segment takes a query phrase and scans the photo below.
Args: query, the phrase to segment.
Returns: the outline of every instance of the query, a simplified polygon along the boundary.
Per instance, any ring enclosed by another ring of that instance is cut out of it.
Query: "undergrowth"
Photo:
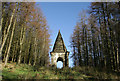
[[[7,63],[9,64],[7,66],[3,68],[2,73],[2,78],[5,79],[81,79],[88,80],[103,79],[120,79],[120,74],[119,72],[115,72],[107,71],[101,69],[101,70],[96,68],[90,67],[77,67],[69,68],[67,67],[60,69],[53,67],[46,67],[32,66],[25,64],[16,65],[18,64]]]

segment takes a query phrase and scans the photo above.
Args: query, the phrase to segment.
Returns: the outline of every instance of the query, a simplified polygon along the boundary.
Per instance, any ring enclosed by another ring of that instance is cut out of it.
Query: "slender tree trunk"
[[[37,41],[35,36],[35,46],[34,44],[35,48],[34,57],[34,62],[33,66],[35,66],[36,62],[37,54]]]
[[[79,60],[79,66],[83,65],[82,64],[81,52],[80,43],[79,44],[80,39],[78,42],[78,48]]]
[[[17,43],[15,49],[15,53],[13,61],[14,63],[16,60],[17,55],[16,55],[18,48],[18,41],[20,40],[17,40]]]
[[[3,62],[5,62],[5,59],[7,51],[7,45],[6,48],[3,59]]]
[[[14,31],[16,22],[16,17],[15,19],[15,23],[14,21],[12,32],[9,45],[8,50],[5,61],[5,67],[6,65],[8,60],[10,49],[13,38]]]
[[[77,60],[76,62],[77,58],[76,57],[75,46],[73,46],[74,56],[74,65],[77,66]]]
[[[6,35],[6,31],[8,23],[8,19],[5,25],[3,37],[2,41],[4,41],[4,39]]]
[[[18,59],[18,64],[20,64],[21,60],[22,52],[23,40],[24,42],[26,28],[23,28],[23,24],[22,26],[21,32],[20,43],[20,50],[19,54],[20,52]]]
[[[0,24],[0,34],[2,31],[1,31],[2,30],[3,18],[4,15],[2,13],[4,13],[5,12],[5,9],[3,8],[3,11],[1,10],[0,16],[1,15],[2,18],[0,18],[1,19],[1,22],[0,22],[1,24]],[[2,7],[2,3],[0,3],[1,6],[0,7]],[[5,6],[4,6],[5,7]],[[0,41],[1,41],[1,40]],[[0,43],[1,44],[1,43]]]
[[[23,28],[23,24],[21,30],[20,43],[20,50],[18,58],[18,64],[20,64],[21,58],[22,46],[22,40]]]
[[[100,56],[99,54],[99,59],[100,69],[102,66],[102,55],[101,51],[102,51],[100,42],[101,40],[100,41],[100,36],[98,36],[99,46],[99,50]]]
[[[1,33],[2,31],[1,32],[2,28],[3,16],[1,19],[0,30]]]
[[[3,12],[2,12],[2,10],[1,10],[0,15],[2,16],[0,17],[1,21],[0,21],[0,35],[1,37],[0,37],[0,46],[1,46],[2,43],[2,24],[3,24],[3,14],[2,13],[4,13],[5,9],[3,9]],[[2,54],[1,47],[0,47],[0,56]],[[2,3],[0,3],[0,7],[2,7]],[[2,8],[1,9],[2,9]]]
[[[24,55],[24,65],[26,63],[26,59]]]
[[[31,62],[30,64],[31,59],[29,59],[29,64],[27,65],[31,65]]]
[[[44,64],[45,58],[45,35],[44,33],[43,40],[43,45],[42,50],[43,48],[43,55],[42,53],[43,57],[42,55],[43,58],[42,65],[46,65]]]
[[[0,46],[1,46],[2,42],[2,26],[3,18],[1,18],[0,30]],[[0,55],[2,55],[2,51],[1,47],[0,48]]]
[[[97,64],[96,63],[96,50],[95,39],[93,31],[93,27],[91,27],[92,39],[92,46],[93,48],[92,49],[93,51],[94,63],[95,68]]]
[[[30,54],[31,50],[31,47],[32,45],[30,41],[29,42],[29,47],[28,58],[27,64],[30,64],[30,60],[31,56],[30,58],[31,54],[30,56],[31,52]]]
[[[85,35],[86,41],[85,39],[86,45],[86,64],[88,67],[88,58],[89,60],[88,55],[88,45],[87,34],[87,30],[85,30],[85,33],[86,37]]]
[[[0,15],[0,47],[1,49],[2,37],[2,25],[3,17],[1,17],[2,16],[2,2],[0,2],[0,9],[1,7],[0,14],[1,16]],[[0,49],[0,55],[1,59],[2,59],[2,51]],[[0,61],[1,64],[2,62],[1,61],[3,60]]]
[[[14,46],[12,58],[12,62],[13,62],[15,54],[15,44]]]
[[[118,47],[118,43],[116,48],[117,50],[116,49],[117,59],[117,63],[116,61],[117,65],[116,63],[117,67],[117,70],[119,70],[119,54],[118,50],[119,52]]]

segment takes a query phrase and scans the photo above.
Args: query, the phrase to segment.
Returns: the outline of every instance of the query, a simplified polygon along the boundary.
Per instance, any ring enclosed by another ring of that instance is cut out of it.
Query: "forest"
[[[51,35],[49,26],[48,26],[46,18],[39,7],[37,7],[35,2],[2,2],[2,15],[0,29],[2,34],[0,42],[1,42],[0,52],[2,57],[2,73],[0,73],[0,74],[3,78],[4,79],[31,79],[29,78],[36,79],[89,79],[93,78],[102,79],[112,79],[120,79],[120,24],[120,2],[91,2],[91,4],[89,8],[89,10],[83,10],[83,11],[79,13],[78,17],[78,21],[77,21],[70,39],[70,46],[72,50],[72,54],[71,58],[73,59],[74,67],[72,68],[68,68],[66,67],[61,69],[57,69],[53,67],[50,66],[50,59],[49,55],[51,43],[50,35]]]
[[[46,66],[49,62],[49,54],[48,56],[50,42],[50,38],[49,28],[47,24],[46,20],[39,7],[38,9],[36,5],[35,7],[35,3],[25,3],[27,2],[14,3],[4,2],[6,3],[2,3],[2,17],[1,21],[2,25],[2,44],[0,50],[2,53],[2,60],[4,63],[6,65],[8,61],[13,62],[17,62],[18,64],[22,63],[31,65],[36,66],[34,65]]]
[[[99,2],[92,2],[90,8],[88,11],[84,11],[80,13],[79,18],[77,22],[75,28],[74,26],[74,31],[71,37],[71,46],[73,49],[73,53],[72,57],[74,58],[74,65],[77,66],[92,66],[102,68],[106,68],[112,70],[117,70],[117,72],[120,68],[120,27],[120,3],[114,2],[103,2],[97,3]],[[89,14],[89,17],[85,15]]]

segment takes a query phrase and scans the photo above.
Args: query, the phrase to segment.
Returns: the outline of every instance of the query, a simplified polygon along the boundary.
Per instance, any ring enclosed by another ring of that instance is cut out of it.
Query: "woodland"
[[[78,21],[77,21],[70,39],[70,46],[72,50],[72,54],[71,58],[73,59],[74,67],[72,68],[67,67],[60,69],[55,68],[50,66],[50,59],[49,55],[51,43],[50,35],[51,35],[50,29],[47,23],[47,21],[41,9],[35,5],[35,2],[2,2],[2,18],[0,19],[1,23],[0,28],[2,35],[0,40],[1,44],[0,51],[2,59],[1,58],[2,64],[2,68],[0,68],[3,71],[0,74],[2,76],[3,80],[6,79],[82,79],[86,80],[101,79],[120,79],[120,2],[91,2],[91,4],[89,8],[89,10],[83,10],[78,16]]]

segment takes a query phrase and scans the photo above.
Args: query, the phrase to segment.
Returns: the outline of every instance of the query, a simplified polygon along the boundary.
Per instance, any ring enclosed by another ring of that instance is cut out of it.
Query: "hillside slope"
[[[6,79],[81,79],[88,80],[92,79],[90,80],[97,79],[120,79],[120,77],[119,73],[106,71],[102,70],[95,69],[91,67],[81,67],[67,68],[59,69],[51,67],[47,68],[48,67],[41,67],[35,66],[35,67],[28,65],[22,64],[18,65],[14,63],[9,64],[11,63],[9,63],[7,66],[2,69],[2,76],[3,80]]]

